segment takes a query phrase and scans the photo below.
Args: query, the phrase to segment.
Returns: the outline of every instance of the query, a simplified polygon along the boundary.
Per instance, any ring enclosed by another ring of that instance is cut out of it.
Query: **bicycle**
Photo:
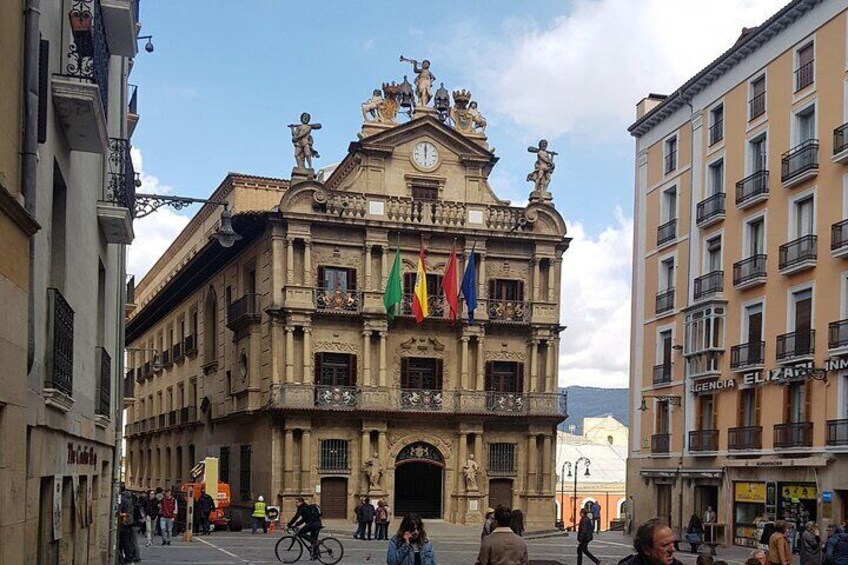
[[[286,529],[286,534],[277,541],[274,549],[277,559],[283,563],[291,564],[300,560],[306,548],[312,560],[316,559],[324,565],[334,565],[342,560],[344,552],[343,546],[338,539],[331,537],[325,537],[318,540],[313,548],[312,544],[298,535],[299,528]]]

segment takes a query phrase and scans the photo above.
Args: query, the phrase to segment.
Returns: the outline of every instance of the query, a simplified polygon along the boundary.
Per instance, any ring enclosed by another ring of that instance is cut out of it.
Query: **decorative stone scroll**
[[[407,461],[414,461],[419,460],[430,461],[442,466],[444,465],[444,460],[438,449],[428,443],[422,442],[415,442],[403,448],[398,454],[396,458],[396,463],[401,463]]]

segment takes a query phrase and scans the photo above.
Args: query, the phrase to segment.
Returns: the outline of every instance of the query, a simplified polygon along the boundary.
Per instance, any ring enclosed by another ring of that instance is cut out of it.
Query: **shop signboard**
[[[725,380],[717,380],[705,382],[697,382],[692,385],[692,391],[694,394],[709,393],[736,387],[736,379],[727,379]]]
[[[822,502],[827,503],[831,503],[833,500],[833,492],[831,491],[822,491]]]
[[[806,378],[813,367],[813,361],[808,361],[791,366],[780,367],[764,371],[755,371],[743,373],[742,378],[742,385],[746,387],[760,386],[766,383],[773,382],[778,383],[796,379]]]
[[[782,486],[782,496],[784,499],[813,500],[817,499],[818,495],[816,487],[813,485],[785,485]]]
[[[747,502],[764,504],[766,500],[766,492],[765,483],[745,482],[737,482],[734,484],[735,502]]]

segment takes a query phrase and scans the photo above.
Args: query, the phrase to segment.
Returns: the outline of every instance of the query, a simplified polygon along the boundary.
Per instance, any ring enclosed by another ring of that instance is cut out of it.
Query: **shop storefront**
[[[798,533],[802,532],[807,521],[817,521],[817,504],[818,492],[815,483],[788,483],[782,482],[777,484],[779,495],[778,499],[777,516],[789,523],[790,531],[789,539],[794,548]]]
[[[767,485],[763,482],[734,482],[733,539],[734,545],[756,548],[762,535],[763,527],[769,520],[766,512],[767,500]]]

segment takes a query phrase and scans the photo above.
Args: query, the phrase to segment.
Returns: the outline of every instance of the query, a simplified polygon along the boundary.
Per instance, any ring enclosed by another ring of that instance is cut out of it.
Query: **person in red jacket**
[[[160,504],[159,513],[160,526],[162,541],[162,545],[171,545],[171,536],[173,528],[174,519],[177,511],[176,500],[173,496],[170,490],[165,490],[163,499]]]

